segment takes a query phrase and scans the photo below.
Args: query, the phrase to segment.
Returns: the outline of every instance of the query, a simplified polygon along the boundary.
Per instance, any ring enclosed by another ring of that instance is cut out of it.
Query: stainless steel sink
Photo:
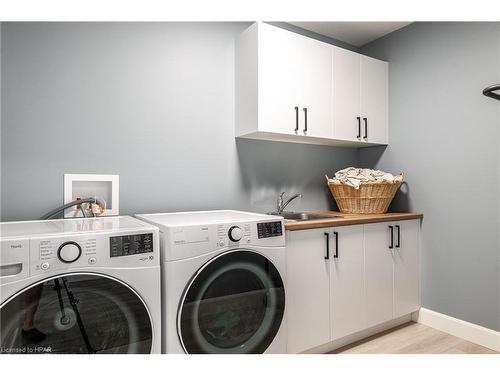
[[[341,218],[342,216],[341,215],[333,214],[321,214],[317,213],[299,212],[284,212],[280,214],[276,213],[272,213],[270,214],[275,215],[282,216],[284,219],[289,220],[300,221],[317,220],[324,219]]]

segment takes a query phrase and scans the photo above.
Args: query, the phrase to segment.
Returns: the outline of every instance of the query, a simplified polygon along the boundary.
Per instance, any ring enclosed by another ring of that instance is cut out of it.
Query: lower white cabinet
[[[287,231],[287,305],[288,327],[288,352],[293,353],[302,352],[363,330],[370,327],[418,310],[420,303],[420,254],[420,219],[407,221],[391,222],[294,231]]]
[[[401,316],[418,310],[420,306],[420,254],[419,250],[420,246],[420,223],[416,220],[411,220],[407,221],[402,221],[395,224],[395,231],[396,241],[393,258],[394,262],[394,316]]]
[[[365,225],[365,263],[367,311],[369,311],[367,319],[368,326],[373,326],[389,320],[418,310],[420,303],[420,254],[419,250],[420,238],[420,220],[409,220],[405,221],[370,224]]]
[[[366,308],[369,312],[367,315],[367,326],[373,326],[384,322],[393,319],[393,287],[394,283],[393,260],[392,249],[390,248],[391,236],[389,226],[394,225],[390,223],[377,223],[364,225],[365,241],[365,266],[366,288]]]
[[[292,353],[296,353],[330,342],[330,265],[326,258],[326,241],[325,230],[321,229],[308,230],[287,232],[287,278],[286,295],[288,338],[287,350]]]
[[[331,339],[335,339],[340,338],[361,330],[366,327],[365,301],[364,258],[363,239],[363,225],[353,226],[338,227],[328,231],[333,242],[330,245],[330,267]]]

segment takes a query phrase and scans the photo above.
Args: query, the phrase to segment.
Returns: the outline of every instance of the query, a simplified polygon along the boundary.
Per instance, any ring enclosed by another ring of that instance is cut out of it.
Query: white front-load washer
[[[0,223],[1,244],[0,275],[0,347],[2,353],[161,353],[161,310],[159,236],[158,228],[131,217],[110,217]]]
[[[235,211],[192,212],[136,215],[137,217],[159,227],[162,268],[162,350],[167,353],[286,353],[285,276],[286,269],[284,223],[280,217]]]

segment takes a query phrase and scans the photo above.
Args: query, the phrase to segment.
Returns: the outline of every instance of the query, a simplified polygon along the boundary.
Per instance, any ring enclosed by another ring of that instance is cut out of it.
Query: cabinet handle
[[[306,133],[308,129],[307,126],[307,108],[303,108],[305,120],[304,127],[304,133]]]
[[[330,233],[326,232],[324,234],[326,237],[326,257],[325,255],[324,259],[327,260],[330,258],[329,255],[329,234]]]
[[[333,257],[336,258],[340,257],[339,256],[338,254],[339,254],[338,235],[338,232],[334,232],[335,238],[335,253]]]
[[[357,116],[359,117],[356,117],[356,118],[358,122],[358,131],[357,138],[360,139],[361,137],[361,117]]]
[[[296,106],[295,108],[296,116],[296,126],[294,130],[295,130],[296,133],[299,129],[299,107]]]
[[[394,245],[394,237],[393,239],[394,233],[394,228],[393,226],[389,226],[390,232],[390,242],[389,249],[393,249]]]
[[[367,128],[368,124],[367,126],[367,118],[365,118],[367,117],[363,118],[364,122],[365,132],[365,134],[363,138],[364,138],[366,141],[368,137]]]
[[[397,244],[395,246],[396,248],[400,248],[400,225],[397,225],[395,226],[397,230]]]

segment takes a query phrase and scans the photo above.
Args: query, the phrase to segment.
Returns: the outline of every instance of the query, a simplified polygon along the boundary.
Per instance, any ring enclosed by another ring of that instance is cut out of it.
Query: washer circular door
[[[285,292],[283,282],[277,269],[266,257],[255,252],[246,250],[236,250],[219,255],[208,262],[195,274],[185,292],[179,309],[178,320],[178,333],[182,344],[186,353],[263,353],[273,341],[280,327],[283,318],[285,305]]]
[[[17,293],[0,306],[0,347],[4,353],[150,353],[152,344],[152,325],[149,313],[142,299],[130,287],[116,279],[98,274],[80,274],[66,274],[44,280],[28,287]]]

